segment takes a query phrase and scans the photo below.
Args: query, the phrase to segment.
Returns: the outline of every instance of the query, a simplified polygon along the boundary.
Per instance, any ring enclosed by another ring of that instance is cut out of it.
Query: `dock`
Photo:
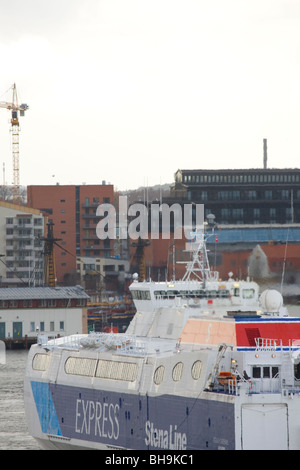
[[[37,338],[25,335],[24,337],[12,338],[14,337],[1,338],[1,342],[2,341],[5,343],[6,349],[12,350],[13,349],[30,349],[31,346],[37,342]]]

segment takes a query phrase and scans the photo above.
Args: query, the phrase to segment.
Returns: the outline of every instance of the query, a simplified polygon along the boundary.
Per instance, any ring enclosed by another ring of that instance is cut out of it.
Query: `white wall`
[[[45,309],[6,309],[0,310],[0,325],[3,321],[5,324],[5,337],[13,337],[13,322],[22,322],[22,338],[26,335],[29,337],[36,336],[36,327],[40,328],[40,323],[44,322],[45,330],[39,332],[47,335],[64,336],[76,333],[84,333],[87,331],[83,331],[83,318],[86,323],[87,321],[87,314],[85,309],[79,308],[58,308],[54,309],[49,308]],[[54,322],[54,331],[51,331],[50,326],[50,322]],[[64,322],[64,329],[60,330],[60,322]],[[33,332],[31,325],[32,321],[34,323]]]

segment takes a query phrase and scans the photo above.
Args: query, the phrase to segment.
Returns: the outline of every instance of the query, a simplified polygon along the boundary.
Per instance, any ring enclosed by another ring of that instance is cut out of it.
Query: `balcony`
[[[100,201],[96,202],[86,202],[81,205],[82,208],[96,208],[100,205]]]

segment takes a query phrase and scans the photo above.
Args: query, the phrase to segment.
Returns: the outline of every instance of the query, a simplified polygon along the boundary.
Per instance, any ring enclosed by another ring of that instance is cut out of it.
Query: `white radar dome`
[[[264,291],[263,291],[260,297],[260,301],[263,309],[266,312],[279,312],[283,304],[283,298],[281,294],[276,290],[268,289]]]

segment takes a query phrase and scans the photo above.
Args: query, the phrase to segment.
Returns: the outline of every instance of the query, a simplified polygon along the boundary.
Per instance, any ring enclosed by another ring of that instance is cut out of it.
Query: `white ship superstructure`
[[[300,318],[290,317],[282,307],[282,299],[278,292],[266,291],[258,298],[258,289],[255,283],[230,280],[206,279],[174,281],[173,298],[157,299],[151,295],[158,290],[157,283],[132,283],[131,291],[148,292],[143,299],[135,299],[137,312],[125,334],[95,333],[51,339],[41,336],[29,352],[24,384],[24,399],[29,432],[46,448],[76,448],[151,450],[242,449],[300,449],[299,419],[300,411]],[[171,305],[153,305],[153,301],[172,301]],[[193,298],[188,282],[197,282]],[[227,297],[214,294],[224,289],[229,292]],[[160,291],[172,290],[170,285]],[[208,291],[215,291],[210,297]]]

